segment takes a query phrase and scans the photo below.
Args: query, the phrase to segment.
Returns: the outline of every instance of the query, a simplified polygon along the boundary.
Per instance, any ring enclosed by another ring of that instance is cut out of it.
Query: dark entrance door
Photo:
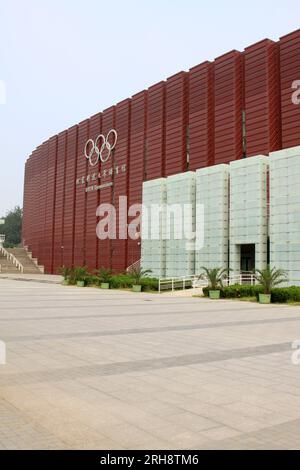
[[[241,273],[247,273],[253,271],[255,268],[255,244],[248,244],[246,245],[241,245]]]

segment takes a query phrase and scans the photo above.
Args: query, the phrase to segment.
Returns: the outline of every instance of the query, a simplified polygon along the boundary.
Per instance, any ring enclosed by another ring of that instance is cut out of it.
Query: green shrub
[[[210,296],[209,295],[209,289],[210,291],[209,287],[203,287],[203,295],[206,297]]]
[[[132,286],[136,283],[136,279],[130,275],[126,273],[121,274],[111,275],[110,282],[111,288],[115,289],[122,288],[132,288]],[[142,286],[142,290],[145,291],[153,290],[157,291],[158,289],[158,279],[154,278],[150,278],[144,277],[145,278],[141,278],[139,282]]]
[[[289,288],[290,296],[289,300],[292,301],[296,302],[300,302],[300,286],[290,286]]]
[[[290,286],[292,287],[280,288],[276,288],[272,289],[271,294],[271,299],[272,303],[280,303],[295,302],[299,302],[300,300],[300,287],[294,286]]]
[[[87,286],[99,286],[103,282],[109,282],[112,289],[124,288],[129,290],[137,282],[137,278],[132,275],[127,273],[113,274],[108,270],[102,268],[93,274],[89,274],[87,268],[79,266],[79,267],[72,268],[60,267],[59,272],[67,281],[68,279],[70,285],[76,285],[77,281],[85,281]],[[143,291],[158,291],[158,279],[147,277],[140,277],[139,282]]]
[[[261,293],[263,292],[263,288],[261,286],[244,284],[242,285],[233,285],[226,287],[225,286],[222,290],[221,296],[224,298],[237,298],[252,297],[256,297]]]
[[[112,275],[112,271],[109,269],[101,267],[99,270],[95,271],[95,275],[97,276],[99,285],[100,284],[103,283],[110,283]]]
[[[87,268],[88,267],[82,266],[78,266],[74,268],[74,278],[75,282],[80,281],[85,281],[88,279],[89,275]]]
[[[237,298],[250,297],[254,297],[258,296],[258,294],[263,292],[263,290],[261,286],[253,285],[246,285],[248,284],[241,285],[235,284],[237,285],[233,285],[226,287],[222,287],[220,290],[220,294],[221,298]],[[204,287],[206,288],[203,288],[203,294],[206,296],[210,295],[209,294],[209,290],[212,290],[208,287]]]
[[[71,268],[70,271],[70,273],[68,277],[69,281],[70,286],[71,285],[75,285],[76,283],[77,282],[74,268]]]
[[[133,284],[133,280],[132,277],[127,274],[119,274],[111,276],[110,281],[111,288],[131,288]]]
[[[98,276],[94,275],[89,275],[88,277],[87,275],[86,282],[87,286],[99,286],[100,282]]]
[[[143,291],[158,291],[159,285],[158,279],[154,278],[150,278],[144,277],[146,278],[143,278],[139,281]]]
[[[274,303],[284,303],[288,302],[290,295],[289,289],[287,288],[275,288],[271,290],[271,302]]]
[[[65,280],[68,280],[70,285],[75,285],[76,283],[76,279],[75,270],[76,269],[63,266],[62,267],[58,269],[58,273],[63,276]]]
[[[11,249],[17,247],[17,245],[13,243],[10,243],[6,241],[3,243],[4,248],[9,249]]]
[[[263,287],[259,285],[252,286],[250,285],[232,285],[227,287],[223,287],[221,290],[221,298],[231,298],[254,297],[259,298],[259,293],[263,293]],[[271,302],[274,303],[300,302],[300,286],[290,286],[292,287],[279,288],[275,288],[271,289]],[[210,288],[206,286],[203,290],[204,296],[208,297]]]
[[[58,267],[57,273],[62,276],[63,276],[64,280],[68,280],[71,274],[72,268],[67,267],[63,266],[59,268]]]

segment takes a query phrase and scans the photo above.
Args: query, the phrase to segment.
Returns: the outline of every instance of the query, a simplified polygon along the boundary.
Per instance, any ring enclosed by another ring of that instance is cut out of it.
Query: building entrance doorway
[[[240,260],[241,258],[241,264],[240,268],[242,274],[244,273],[248,273],[254,270],[255,268],[255,244],[247,244],[245,245],[241,245],[241,255]]]

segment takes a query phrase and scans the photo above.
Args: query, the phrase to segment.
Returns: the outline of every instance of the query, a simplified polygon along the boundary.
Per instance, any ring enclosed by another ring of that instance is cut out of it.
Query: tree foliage
[[[7,212],[6,216],[4,218],[5,222],[4,225],[0,225],[0,233],[5,235],[5,242],[4,247],[12,247],[16,246],[21,243],[22,223],[22,219],[23,213],[22,209],[17,205],[15,208]]]

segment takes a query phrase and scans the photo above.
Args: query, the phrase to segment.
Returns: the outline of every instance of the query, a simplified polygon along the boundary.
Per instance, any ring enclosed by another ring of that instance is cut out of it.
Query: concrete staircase
[[[27,252],[27,250],[23,248],[15,248],[9,249],[8,247],[7,251],[14,255],[14,256],[24,268],[23,273],[26,274],[40,274],[44,272],[43,267],[39,266],[36,259],[32,258],[31,253]],[[11,260],[7,260],[7,258],[0,253],[0,257],[1,271],[3,273],[20,273],[20,270],[15,266]]]
[[[0,251],[0,273],[9,273],[16,274],[20,273],[19,269],[14,265],[12,261],[7,259]]]

